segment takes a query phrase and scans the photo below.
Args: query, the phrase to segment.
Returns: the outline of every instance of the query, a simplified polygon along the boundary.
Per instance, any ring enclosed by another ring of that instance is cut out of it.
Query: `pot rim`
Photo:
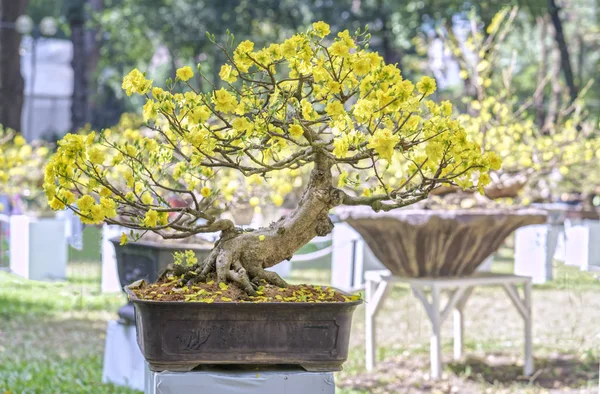
[[[214,248],[214,244],[208,241],[205,243],[181,243],[159,242],[152,241],[146,240],[140,240],[133,242],[129,242],[125,245],[120,245],[120,237],[114,237],[109,239],[109,241],[117,246],[128,246],[126,245],[134,246],[149,247],[159,249],[174,249],[207,250],[211,250]]]
[[[318,303],[304,302],[290,302],[286,301],[280,302],[229,302],[206,303],[177,301],[165,301],[143,300],[138,298],[130,287],[132,284],[122,287],[127,294],[129,300],[135,304],[156,305],[172,306],[175,305],[199,305],[206,306],[208,305],[221,307],[225,305],[264,305],[273,306],[277,305],[280,306],[284,305],[313,306],[317,305],[326,306],[340,305],[349,306],[357,306],[363,303],[364,300],[361,298],[357,300],[344,302],[322,302]],[[353,296],[351,294],[331,286],[320,286],[326,288],[328,287],[346,296]]]

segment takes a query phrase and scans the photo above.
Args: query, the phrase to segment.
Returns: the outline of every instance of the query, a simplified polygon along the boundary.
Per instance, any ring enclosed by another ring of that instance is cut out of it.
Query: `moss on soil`
[[[332,288],[313,285],[289,285],[286,289],[271,285],[263,281],[257,290],[257,296],[249,296],[241,289],[234,284],[226,284],[210,278],[206,283],[198,283],[192,286],[178,287],[178,278],[170,277],[161,282],[150,284],[144,282],[141,286],[133,289],[134,294],[142,300],[167,301],[202,302],[206,303],[221,302],[307,302],[311,303],[334,302],[351,302],[359,299],[360,295],[348,296]]]

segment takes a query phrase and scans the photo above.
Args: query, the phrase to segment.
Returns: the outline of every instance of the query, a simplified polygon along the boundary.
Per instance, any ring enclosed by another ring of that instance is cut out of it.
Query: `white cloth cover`
[[[125,325],[115,320],[108,322],[102,379],[102,383],[112,383],[116,385],[129,387],[140,391],[144,390],[145,366],[145,361],[142,355],[136,340],[136,332],[135,325]]]
[[[148,370],[146,376],[146,387],[145,394],[264,394],[335,394],[335,389],[333,372],[307,372],[299,369],[281,370],[233,371],[216,370],[184,372],[152,372]]]

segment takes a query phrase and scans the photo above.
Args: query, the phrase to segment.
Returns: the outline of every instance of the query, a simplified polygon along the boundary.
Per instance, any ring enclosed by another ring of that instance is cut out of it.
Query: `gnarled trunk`
[[[236,283],[249,294],[253,294],[261,279],[283,288],[287,285],[276,273],[264,270],[292,257],[296,251],[315,237],[329,234],[334,227],[327,212],[333,207],[340,204],[342,197],[337,189],[332,187],[331,163],[325,156],[317,155],[314,168],[311,173],[309,182],[296,210],[267,227],[247,232],[233,226],[233,223],[225,230],[207,259],[194,267],[188,268],[177,266],[172,269],[177,276],[184,274],[181,284],[190,284],[204,280],[210,273],[215,272],[219,281]]]

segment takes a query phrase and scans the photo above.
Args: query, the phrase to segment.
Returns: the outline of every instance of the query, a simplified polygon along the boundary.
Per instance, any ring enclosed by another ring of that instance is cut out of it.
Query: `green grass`
[[[364,369],[364,305],[359,307],[354,316],[349,358],[342,372],[336,374],[337,394],[451,392],[451,386],[460,393],[541,393],[550,391],[554,393],[587,392],[597,385],[600,342],[598,323],[600,319],[600,283],[595,274],[580,272],[577,268],[556,264],[554,273],[557,280],[534,288],[534,352],[539,373],[533,381],[519,376],[522,353],[522,323],[513,307],[500,289],[486,288],[477,291],[466,306],[465,360],[452,363],[451,323],[444,323],[442,335],[446,378],[436,384],[428,379],[429,324],[422,307],[417,303],[406,286],[394,286],[378,317],[378,367],[369,374]],[[100,294],[100,262],[82,258],[68,265],[68,281],[54,283],[30,281],[0,272],[0,393],[57,393],[66,394],[93,393],[128,394],[139,392],[101,383],[102,361],[107,320],[116,319],[116,312],[126,299],[122,294]],[[300,263],[294,265],[292,283],[328,284],[330,279],[329,266],[315,267]],[[512,252],[504,247],[495,259],[493,270],[497,272],[512,272]],[[94,256],[92,252],[84,250],[80,256]]]
[[[0,271],[0,393],[9,392],[14,394],[49,393],[74,394],[95,393],[126,394],[139,392],[101,383],[102,361],[106,322],[116,317],[115,312],[125,301],[125,296],[118,294],[108,295],[100,294],[99,278],[100,268],[97,263],[75,263],[68,266],[68,281],[51,283],[26,280]]]

